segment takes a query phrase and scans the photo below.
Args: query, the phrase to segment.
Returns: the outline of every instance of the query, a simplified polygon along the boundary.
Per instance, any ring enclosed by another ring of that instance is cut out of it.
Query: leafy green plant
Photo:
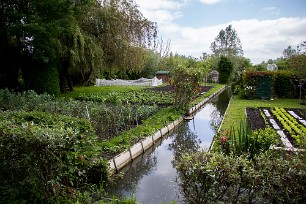
[[[243,154],[239,156],[208,152],[202,151],[203,152],[190,153],[183,155],[178,165],[178,171],[180,179],[180,184],[186,203],[280,203],[302,203],[306,202],[305,190],[306,174],[306,158],[304,153],[292,152],[282,154],[278,154],[271,152],[257,155],[250,161],[249,156]]]
[[[250,138],[250,152],[252,152],[252,154],[256,154],[264,152],[268,150],[273,146],[279,146],[280,144],[280,140],[279,136],[275,130],[269,127],[268,128],[256,130],[252,132],[252,134]]]
[[[4,112],[0,114],[5,120],[0,121],[0,158],[2,162],[0,166],[1,172],[0,181],[1,185],[1,201],[20,200],[24,199],[30,202],[49,202],[55,199],[60,195],[73,196],[79,187],[84,186],[86,182],[90,181],[93,174],[89,173],[94,169],[99,169],[100,177],[101,181],[107,178],[107,163],[99,158],[100,148],[96,146],[97,138],[88,120],[84,119],[77,119],[67,116],[36,112]]]
[[[249,151],[250,147],[250,137],[252,133],[249,123],[245,120],[240,122],[240,127],[236,131],[234,127],[231,127],[230,134],[229,136],[231,141],[231,151],[238,155]]]
[[[134,104],[143,104],[150,105],[157,104],[163,106],[172,105],[173,103],[173,93],[169,92],[162,92],[152,91],[147,89],[143,89],[141,90],[125,91],[105,93],[96,93],[88,94],[84,93],[79,95],[78,100],[81,100],[99,102],[117,104],[124,103],[128,102]]]
[[[301,138],[304,138],[306,134],[306,128],[302,125],[299,124],[296,119],[289,114],[285,109],[276,107],[275,108],[271,110],[273,114],[282,125],[285,130],[293,137],[298,145],[302,144],[301,143]]]
[[[174,96],[174,104],[176,108],[185,110],[186,112],[188,109],[189,103],[198,95],[200,87],[200,83],[201,84],[203,79],[201,71],[199,69],[192,67],[187,67],[179,66],[175,68],[173,75],[171,79],[171,85],[173,86],[175,95]]]
[[[215,140],[213,150],[219,152],[227,154],[232,154],[236,155],[249,154],[253,158],[257,154],[267,151],[272,146],[279,146],[280,142],[279,136],[275,130],[271,128],[268,128],[252,131],[246,121],[240,121],[240,128],[236,130],[232,127],[230,131],[226,131],[225,133],[218,133],[214,140]]]

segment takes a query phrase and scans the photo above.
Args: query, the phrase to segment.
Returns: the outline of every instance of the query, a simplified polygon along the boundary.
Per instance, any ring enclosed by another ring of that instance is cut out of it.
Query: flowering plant
[[[218,135],[219,139],[218,144],[220,148],[221,152],[228,153],[230,152],[230,143],[229,141],[230,131],[227,131],[223,133],[221,132],[219,132]]]

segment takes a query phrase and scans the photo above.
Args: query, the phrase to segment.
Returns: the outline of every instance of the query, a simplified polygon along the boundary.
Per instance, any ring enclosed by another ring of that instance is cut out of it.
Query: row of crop
[[[55,114],[60,114],[80,118],[85,118],[90,120],[98,135],[102,140],[111,138],[125,131],[142,123],[142,121],[158,111],[159,109],[157,105],[132,104],[126,102],[122,102],[114,104],[110,104],[88,101],[83,101],[61,98],[56,98],[46,94],[39,95],[32,91],[21,93],[14,93],[7,90],[0,90],[0,110],[20,110],[28,112],[33,111],[45,112]]]
[[[125,103],[127,102],[135,104],[142,104],[151,105],[156,104],[164,106],[167,105],[172,105],[173,103],[173,93],[169,92],[159,92],[146,89],[141,89],[143,90],[124,91],[118,92],[111,92],[108,94],[103,93],[85,94],[81,94],[76,98],[79,100],[91,101],[107,103],[111,103],[115,104],[120,103]]]
[[[300,141],[300,137],[305,137],[306,133],[306,128],[302,125],[283,108],[274,107],[276,108],[272,109],[271,108],[272,113],[276,118],[282,125],[283,127],[290,135],[292,137],[296,140],[297,144],[300,145],[301,139]]]

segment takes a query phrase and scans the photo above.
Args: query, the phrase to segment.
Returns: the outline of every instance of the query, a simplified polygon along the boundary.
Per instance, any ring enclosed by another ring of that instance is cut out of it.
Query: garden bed
[[[156,91],[159,92],[159,91],[166,92],[174,92],[173,87],[170,85],[166,85],[168,86],[161,86],[152,88],[148,88],[148,90]],[[200,94],[201,93],[208,92],[210,89],[214,87],[215,86],[201,86]]]
[[[284,133],[284,134],[292,145],[294,147],[299,147],[302,137],[306,137],[306,119],[305,110],[301,109],[293,108],[280,108],[276,107],[272,108],[268,107],[253,108],[247,107],[246,110],[246,117],[250,124],[252,130],[263,129],[267,127],[270,127],[276,130],[280,134]]]

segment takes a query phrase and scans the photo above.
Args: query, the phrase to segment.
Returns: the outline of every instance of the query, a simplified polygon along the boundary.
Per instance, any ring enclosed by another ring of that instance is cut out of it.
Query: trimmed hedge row
[[[100,150],[95,145],[97,138],[88,120],[84,119],[78,119],[67,116],[38,112],[15,112],[0,112],[0,184],[0,203],[13,201],[18,202],[48,203],[57,200],[60,196],[71,197],[76,195],[78,189],[84,185],[90,183],[97,183],[106,179],[107,173],[107,166],[106,162],[98,158]]]
[[[297,81],[295,80],[295,76],[293,72],[286,70],[281,70],[277,71],[248,71],[244,72],[243,77],[243,90],[247,87],[257,87],[258,85],[258,80],[257,80],[259,76],[271,76],[272,78],[272,88],[271,86],[273,96],[283,98],[297,98],[299,95],[299,90],[297,85]]]

